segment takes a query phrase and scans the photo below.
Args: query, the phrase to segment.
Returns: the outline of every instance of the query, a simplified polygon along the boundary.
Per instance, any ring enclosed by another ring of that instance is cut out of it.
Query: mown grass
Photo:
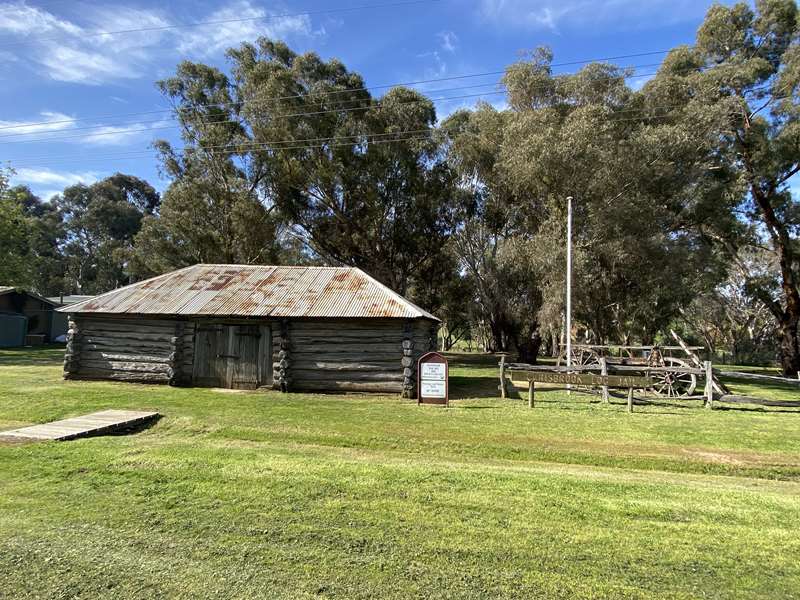
[[[0,445],[0,597],[490,598],[717,598],[796,598],[800,587],[800,413],[791,409],[707,410],[671,405],[639,406],[628,415],[621,402],[605,406],[584,395],[541,391],[534,411],[521,401],[496,399],[497,371],[493,359],[462,355],[452,357],[453,408],[444,410],[387,397],[246,393],[60,380],[60,349],[0,351],[0,431],[111,407],[159,410],[164,418],[136,435],[91,438],[72,442]],[[772,388],[775,398],[789,398],[795,392]]]

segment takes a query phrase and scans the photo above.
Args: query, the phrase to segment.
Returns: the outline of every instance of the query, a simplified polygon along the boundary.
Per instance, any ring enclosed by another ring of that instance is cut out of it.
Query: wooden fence
[[[553,366],[506,362],[505,355],[500,360],[500,392],[503,399],[508,396],[507,383],[509,375],[512,382],[528,382],[528,403],[530,408],[534,407],[536,383],[564,385],[569,389],[571,385],[599,387],[603,402],[609,402],[609,388],[627,389],[628,410],[633,411],[633,389],[652,390],[652,376],[665,373],[688,374],[704,379],[703,395],[685,396],[682,399],[703,399],[706,409],[712,409],[715,402],[739,404],[743,403],[767,406],[800,407],[800,401],[776,400],[725,393],[718,393],[717,377],[721,377],[800,387],[800,379],[796,380],[774,376],[713,369],[711,361],[704,361],[701,368],[676,366],[658,367],[610,364],[601,359],[601,365]]]

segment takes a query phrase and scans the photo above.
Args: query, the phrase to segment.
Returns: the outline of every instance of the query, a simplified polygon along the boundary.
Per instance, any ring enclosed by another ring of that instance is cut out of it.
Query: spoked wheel
[[[600,366],[600,355],[593,350],[587,348],[577,347],[572,349],[572,357],[571,364],[574,366]]]
[[[697,384],[697,379],[695,374],[676,371],[668,371],[656,372],[652,373],[653,383],[653,390],[657,395],[668,398],[684,398],[693,395]],[[686,361],[671,357],[663,357],[663,366],[668,368],[672,366],[677,367],[691,367]]]

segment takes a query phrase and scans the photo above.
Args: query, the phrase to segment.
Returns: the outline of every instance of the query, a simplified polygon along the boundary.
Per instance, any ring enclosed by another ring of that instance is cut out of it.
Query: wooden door
[[[261,385],[268,385],[271,381],[271,374],[265,364],[271,366],[271,346],[269,326],[233,324],[209,324],[199,326],[195,337],[194,380],[195,385],[207,387],[221,387],[233,389],[254,389]]]
[[[258,364],[260,331],[259,325],[235,325],[230,327],[229,334],[230,353],[228,367],[228,387],[232,389],[254,389],[258,387],[259,381],[259,368]]]
[[[195,385],[206,387],[226,387],[228,365],[226,356],[228,347],[228,328],[221,324],[209,324],[198,326],[195,337],[195,345],[193,379]]]

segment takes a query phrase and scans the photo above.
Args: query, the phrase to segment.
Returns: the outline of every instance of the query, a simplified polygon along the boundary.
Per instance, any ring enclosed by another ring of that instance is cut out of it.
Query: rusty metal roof
[[[334,267],[301,267],[199,264],[127,286],[57,310],[61,312],[142,315],[308,318],[419,318],[438,319],[385,286],[359,269]]]

